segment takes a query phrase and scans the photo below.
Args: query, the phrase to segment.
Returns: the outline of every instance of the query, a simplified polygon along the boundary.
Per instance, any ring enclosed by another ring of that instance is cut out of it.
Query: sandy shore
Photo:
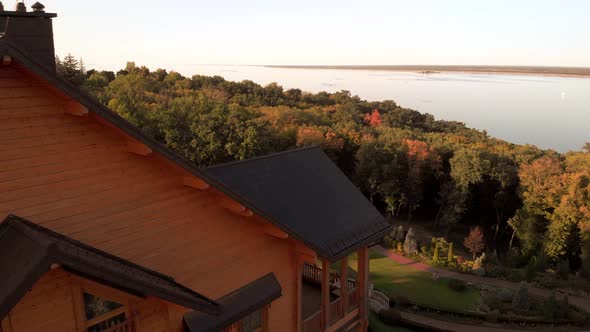
[[[383,65],[373,66],[319,65],[267,65],[263,67],[276,68],[299,69],[319,69],[342,70],[360,70],[383,71],[412,72],[416,72],[426,74],[432,74],[450,72],[489,74],[504,75],[524,75],[547,76],[574,77],[590,77],[590,67],[560,67],[520,66],[454,66],[432,65],[407,65],[391,66]]]

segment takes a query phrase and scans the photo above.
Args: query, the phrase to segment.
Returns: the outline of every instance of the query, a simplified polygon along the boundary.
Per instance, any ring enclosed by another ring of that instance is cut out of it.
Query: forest
[[[82,62],[70,55],[57,62],[59,74],[81,88],[151,136],[161,141],[201,167],[308,146],[321,146],[340,168],[385,215],[423,222],[446,234],[473,226],[481,226],[489,248],[499,255],[521,257],[524,265],[531,256],[542,256],[555,265],[567,263],[573,271],[590,272],[590,142],[580,150],[563,154],[529,145],[517,145],[491,137],[486,132],[468,128],[463,123],[443,120],[397,105],[393,100],[375,101],[363,100],[347,91],[310,93],[296,89],[284,89],[275,83],[262,86],[251,81],[233,82],[218,76],[209,77],[200,75],[185,77],[176,72],[159,69],[153,71],[130,62],[119,72],[86,70]]]

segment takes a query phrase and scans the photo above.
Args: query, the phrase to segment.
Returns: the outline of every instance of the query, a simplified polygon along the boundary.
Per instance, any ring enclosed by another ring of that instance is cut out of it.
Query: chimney
[[[52,18],[56,17],[56,14],[49,13],[45,13],[44,7],[41,3],[37,2],[31,7],[31,11],[28,11],[24,1],[17,1],[14,11],[9,11],[5,9],[0,0],[0,41],[6,41],[20,50],[31,58],[51,71],[55,73],[55,52],[53,38]]]

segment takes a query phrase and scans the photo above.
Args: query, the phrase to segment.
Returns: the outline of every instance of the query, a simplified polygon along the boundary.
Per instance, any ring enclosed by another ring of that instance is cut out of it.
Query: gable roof
[[[175,282],[173,278],[145,268],[120,258],[101,251],[37,225],[14,215],[9,215],[0,225],[0,302],[0,321],[7,314],[45,273],[50,270],[52,264],[58,264],[69,271],[130,293],[142,296],[150,295],[182,306],[212,314],[219,314],[221,309],[218,303],[198,293]]]
[[[205,313],[194,311],[186,313],[183,318],[184,324],[190,332],[208,332],[219,331],[224,328],[269,304],[282,295],[282,289],[278,281],[273,273],[270,273],[218,299],[218,302],[223,306],[224,310],[222,314],[217,316],[212,316]]]
[[[206,173],[239,195],[245,201],[261,210],[266,217],[285,231],[304,242],[322,256],[333,261],[351,253],[361,246],[367,245],[389,232],[391,226],[376,209],[361,193],[319,147],[295,150],[216,166],[205,169]]]
[[[310,232],[308,220],[293,220],[294,215],[274,213],[257,197],[247,197],[248,191],[238,192],[239,188],[234,184],[221,181],[219,176],[211,169],[204,171],[185,158],[162,143],[143,133],[137,128],[117,114],[67,81],[61,78],[38,63],[26,53],[4,40],[0,39],[0,57],[7,55],[11,56],[14,61],[47,82],[126,134],[144,144],[154,151],[210,185],[231,198],[239,202],[254,212],[273,223],[294,238],[308,245],[322,256],[332,260],[338,259],[360,247],[370,243],[381,237],[388,232],[389,226],[373,207],[367,207],[368,201],[362,201],[362,196],[333,163],[328,166],[325,159],[307,160],[313,162],[318,161],[324,163],[323,168],[325,172],[330,170],[336,172],[331,178],[347,190],[346,195],[350,202],[363,209],[362,221],[353,221],[351,225],[344,225],[343,220],[321,220],[330,230],[324,229],[316,234]],[[316,211],[326,208],[343,208],[328,199],[330,206],[326,205],[314,204]],[[316,190],[316,183],[308,180],[308,193]],[[352,227],[357,230],[346,233],[341,232]],[[254,158],[245,162],[256,162],[260,158]],[[280,203],[285,206],[291,202],[286,200]],[[303,226],[295,226],[295,222],[302,222]],[[314,195],[318,199],[326,199],[320,195]],[[303,197],[303,189],[297,194]],[[374,217],[372,221],[367,221],[367,217]],[[295,158],[304,155],[294,154]],[[335,214],[334,210],[326,215]],[[288,220],[282,220],[286,215]],[[352,194],[353,189],[357,195]],[[313,209],[308,207],[308,212]],[[333,235],[338,232],[338,236]]]

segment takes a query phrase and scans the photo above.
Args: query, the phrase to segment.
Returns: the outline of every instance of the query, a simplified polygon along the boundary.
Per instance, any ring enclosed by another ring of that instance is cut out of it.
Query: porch
[[[349,331],[362,325],[367,309],[362,304],[368,297],[361,294],[368,294],[368,286],[367,273],[362,272],[368,269],[368,260],[363,258],[367,255],[361,250],[359,254],[359,271],[358,278],[350,278],[351,274],[348,265],[348,258],[340,260],[339,273],[330,269],[331,263],[323,259],[321,266],[306,263],[302,266],[301,277],[301,299],[300,304],[301,320],[300,331],[305,332],[338,331]]]

